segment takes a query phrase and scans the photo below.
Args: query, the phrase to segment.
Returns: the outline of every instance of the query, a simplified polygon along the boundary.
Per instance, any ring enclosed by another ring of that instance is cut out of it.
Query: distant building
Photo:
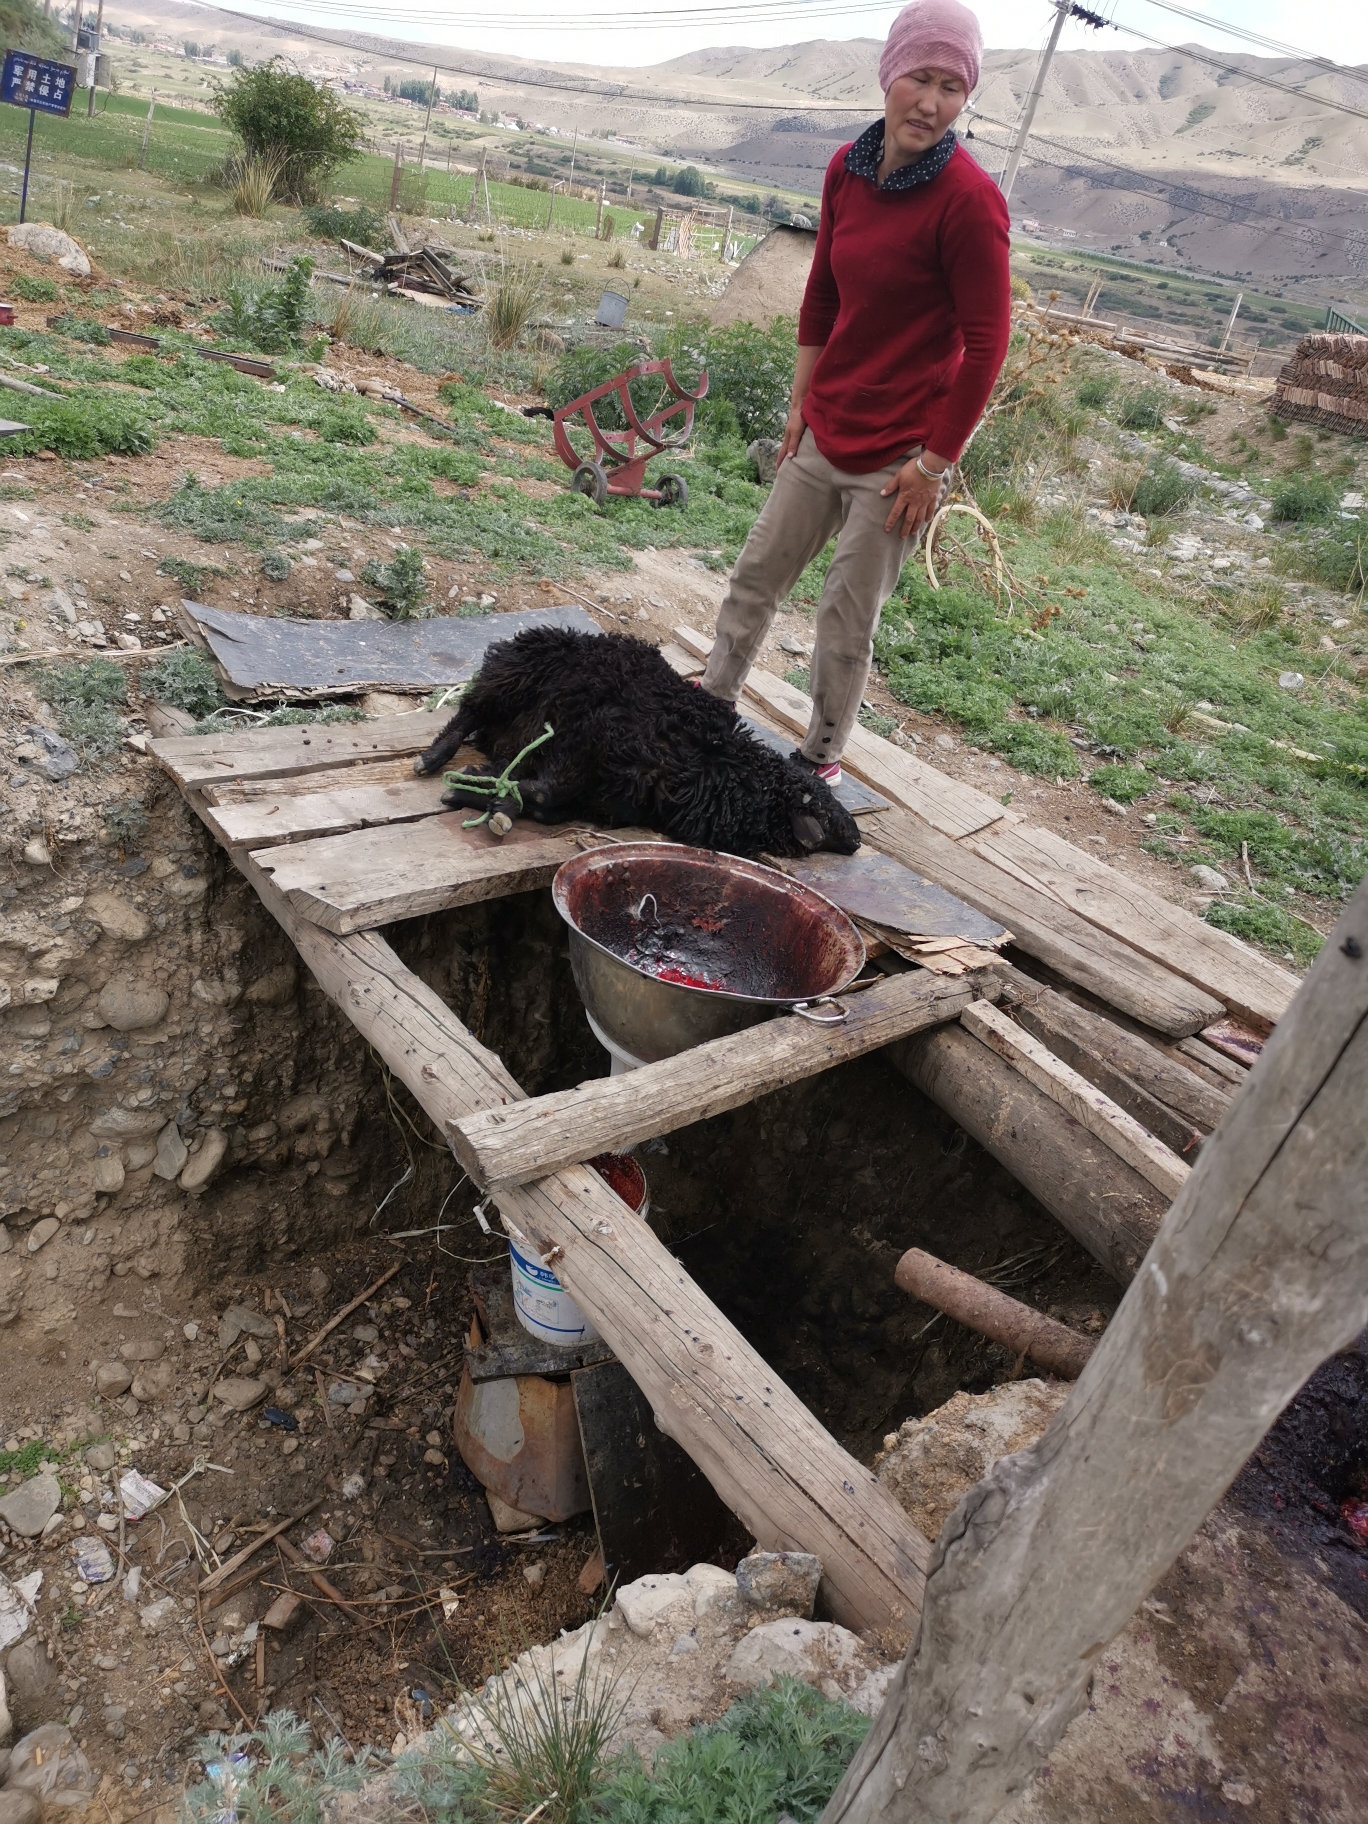
[[[1041,229],[1041,224],[1038,220],[1030,218],[1023,218],[1021,225],[1023,231],[1031,233],[1038,233]]]

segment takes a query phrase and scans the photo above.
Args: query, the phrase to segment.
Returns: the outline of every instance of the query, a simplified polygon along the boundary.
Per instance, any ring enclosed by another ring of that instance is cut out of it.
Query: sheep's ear
[[[824,832],[820,823],[815,817],[801,812],[793,812],[791,820],[794,836],[805,852],[810,852],[820,847],[824,839]]]

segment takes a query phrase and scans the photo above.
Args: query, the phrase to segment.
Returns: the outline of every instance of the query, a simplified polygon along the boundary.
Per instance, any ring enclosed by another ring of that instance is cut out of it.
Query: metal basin
[[[849,985],[866,961],[862,938],[849,918],[817,892],[779,872],[739,858],[671,843],[626,843],[591,851],[564,863],[553,880],[553,901],[570,930],[570,955],[576,985],[592,1018],[613,1042],[643,1062],[653,1062],[837,993]],[[832,1024],[845,1016],[839,1009],[812,1016]]]

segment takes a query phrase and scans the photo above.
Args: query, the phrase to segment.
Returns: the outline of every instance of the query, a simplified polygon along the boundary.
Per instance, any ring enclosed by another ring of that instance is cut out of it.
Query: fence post
[[[657,208],[656,216],[649,245],[651,251],[658,251],[664,215],[664,208],[662,206]]]
[[[487,150],[482,148],[479,170],[472,179],[472,188],[466,214],[466,221],[473,223],[477,218],[477,201],[481,180],[484,176]]]
[[[399,205],[402,171],[402,144],[396,141],[391,181],[390,200],[390,212],[396,212]]]
[[[723,264],[727,259],[727,250],[731,235],[734,206],[729,206],[721,239],[719,258]]]
[[[606,177],[601,181],[599,193],[595,229],[595,238],[599,239],[601,235],[606,193]]]
[[[156,97],[154,92],[148,106],[137,164],[139,170],[144,169],[146,155]]]

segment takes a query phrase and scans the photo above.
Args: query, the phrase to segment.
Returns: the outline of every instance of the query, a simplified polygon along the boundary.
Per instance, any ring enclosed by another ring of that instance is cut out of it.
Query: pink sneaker
[[[822,763],[813,761],[799,750],[795,750],[791,757],[802,765],[811,769],[817,777],[830,786],[834,787],[840,783],[842,776],[841,763],[837,761]]]

